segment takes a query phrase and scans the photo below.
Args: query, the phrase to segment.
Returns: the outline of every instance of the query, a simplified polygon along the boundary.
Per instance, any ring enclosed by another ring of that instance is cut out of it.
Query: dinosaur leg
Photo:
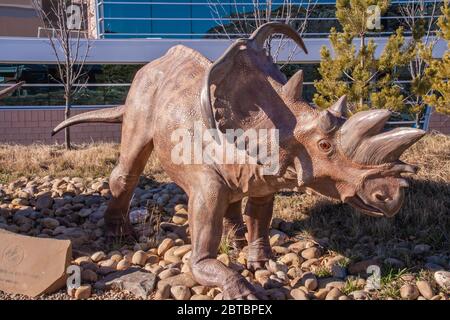
[[[270,196],[258,198],[253,197],[249,197],[246,207],[245,214],[245,219],[248,230],[248,239],[249,245],[247,261],[248,268],[255,270],[264,268],[265,263],[269,260],[272,255],[269,239],[269,229],[273,211],[273,206],[274,196],[270,194]]]
[[[128,216],[130,201],[141,174],[153,148],[153,143],[151,138],[143,137],[136,137],[135,132],[146,132],[138,129],[134,130],[125,130],[125,122],[122,132],[122,138],[119,161],[117,165],[113,170],[111,174],[109,183],[112,196],[105,213],[105,231],[106,241],[110,243],[116,241],[130,241],[135,236]]]
[[[207,286],[217,286],[222,287],[224,295],[224,299],[235,299],[256,298],[254,295],[254,287],[240,274],[216,259],[222,231],[224,215],[228,207],[228,190],[220,182],[216,182],[209,180],[209,182],[197,188],[189,196],[189,204],[190,226],[192,249],[192,254],[190,259],[192,272],[195,279],[201,284]],[[205,178],[201,181],[208,181]]]
[[[224,217],[223,222],[223,227],[222,238],[230,237],[232,241],[233,246],[240,249],[244,247],[246,244],[245,234],[246,230],[243,220],[242,215],[242,201],[238,201],[229,205]]]

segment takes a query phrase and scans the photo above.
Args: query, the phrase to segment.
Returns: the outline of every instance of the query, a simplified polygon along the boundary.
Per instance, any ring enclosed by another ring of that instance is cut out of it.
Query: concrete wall
[[[450,135],[450,115],[439,114],[439,113],[433,111],[430,118],[429,127],[429,131],[437,131],[444,134]]]
[[[64,142],[64,133],[60,132],[53,138],[50,134],[52,129],[64,119],[63,110],[13,110],[0,110],[0,143],[25,144],[40,143],[51,144]],[[114,142],[120,142],[121,124],[82,124],[71,127],[72,141],[76,143],[83,143],[95,141]],[[430,120],[429,131],[438,131],[445,134],[450,134],[450,116],[433,113]],[[87,108],[82,110],[72,110],[73,115],[83,112],[89,111]]]

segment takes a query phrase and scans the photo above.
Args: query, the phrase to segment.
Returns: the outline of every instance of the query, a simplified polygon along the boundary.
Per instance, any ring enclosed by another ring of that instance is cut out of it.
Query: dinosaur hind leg
[[[105,231],[106,241],[110,243],[117,241],[128,241],[133,240],[134,234],[130,223],[128,214],[130,201],[141,174],[153,149],[153,142],[152,138],[148,136],[148,131],[143,128],[144,124],[132,124],[136,128],[131,131],[125,122],[122,129],[122,137],[119,160],[117,165],[113,170],[111,174],[109,183],[112,196],[105,213]]]
[[[222,238],[230,240],[232,246],[241,249],[247,244],[245,237],[246,228],[243,221],[242,212],[242,200],[230,204],[225,213],[223,221],[223,225]]]

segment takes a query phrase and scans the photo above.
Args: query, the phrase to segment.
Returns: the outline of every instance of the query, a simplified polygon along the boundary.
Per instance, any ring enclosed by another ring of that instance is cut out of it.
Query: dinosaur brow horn
[[[253,41],[258,49],[262,49],[266,40],[272,35],[277,33],[282,34],[290,38],[295,41],[298,46],[301,47],[304,52],[309,53],[302,39],[296,30],[293,29],[290,25],[278,22],[270,22],[265,24],[264,24],[257,29],[252,34],[249,39]]]

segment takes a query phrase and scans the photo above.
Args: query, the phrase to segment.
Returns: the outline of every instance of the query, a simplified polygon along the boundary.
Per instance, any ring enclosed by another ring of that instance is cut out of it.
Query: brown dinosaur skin
[[[254,287],[239,274],[216,259],[223,228],[236,228],[241,239],[245,231],[241,211],[241,199],[248,197],[244,215],[249,247],[248,266],[254,269],[262,268],[270,256],[269,229],[273,207],[274,193],[283,188],[308,188],[323,195],[346,202],[368,214],[376,216],[391,216],[398,212],[403,201],[403,189],[407,184],[400,174],[416,172],[416,168],[398,161],[402,152],[425,133],[421,130],[405,129],[379,134],[389,116],[386,110],[359,113],[345,120],[345,96],[328,110],[319,111],[300,99],[298,92],[301,88],[302,74],[296,74],[288,83],[261,48],[262,40],[274,31],[287,34],[301,46],[299,38],[292,35],[293,30],[284,25],[272,23],[263,26],[247,40],[240,39],[214,64],[197,52],[184,46],[173,47],[162,57],[143,67],[135,76],[124,107],[112,110],[95,111],[74,117],[56,127],[54,133],[69,125],[88,121],[122,122],[122,138],[119,162],[111,174],[110,183],[112,198],[105,214],[106,236],[132,235],[132,230],[127,214],[132,193],[151,153],[155,152],[168,176],[188,193],[189,226],[192,246],[191,264],[193,276],[202,285],[223,287],[224,299],[253,299],[261,296],[256,293]],[[205,128],[217,127],[222,131],[229,128],[276,128],[280,130],[279,171],[274,175],[260,175],[260,164],[174,164],[170,154],[175,144],[171,140],[171,132],[181,128],[192,130],[194,123],[200,121]]]
[[[22,82],[17,83],[5,89],[1,90],[0,91],[0,99],[4,98],[22,86],[25,82],[22,81]]]

